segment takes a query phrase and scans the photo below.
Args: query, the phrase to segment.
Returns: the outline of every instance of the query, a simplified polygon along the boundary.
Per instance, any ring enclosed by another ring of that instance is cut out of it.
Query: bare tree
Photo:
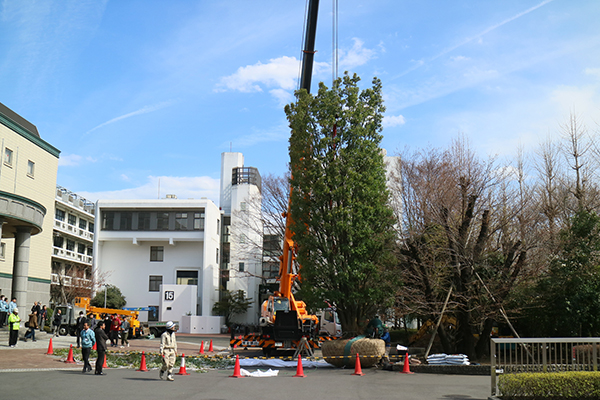
[[[520,171],[499,164],[495,158],[481,159],[470,149],[466,140],[459,136],[448,150],[432,149],[402,156],[401,173],[395,174],[402,177],[402,195],[404,212],[402,222],[400,255],[403,279],[402,298],[406,306],[414,312],[429,318],[437,318],[450,287],[454,289],[448,307],[448,313],[456,317],[458,324],[455,338],[449,336],[442,325],[438,330],[446,351],[460,351],[474,358],[484,352],[485,345],[477,346],[473,334],[478,333],[480,338],[489,338],[493,322],[499,315],[501,307],[526,263],[527,250],[523,242],[524,227],[531,212],[520,202],[529,196],[524,181],[523,164]]]

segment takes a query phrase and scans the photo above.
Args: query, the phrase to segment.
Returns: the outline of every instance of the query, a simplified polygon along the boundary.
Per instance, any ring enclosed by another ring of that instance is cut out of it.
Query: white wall
[[[211,316],[214,303],[218,301],[219,269],[216,256],[220,245],[219,227],[222,214],[211,200],[188,200],[162,199],[160,200],[98,200],[96,213],[97,217],[94,241],[94,273],[96,279],[103,279],[106,283],[119,287],[126,298],[128,307],[160,306],[161,292],[149,292],[149,275],[163,275],[163,285],[176,284],[176,275],[178,270],[198,270],[197,304],[190,311],[195,315]],[[205,217],[204,231],[101,231],[103,210],[133,211],[162,209],[168,211],[200,209],[204,207]],[[162,262],[150,262],[150,246],[164,246],[164,257]],[[147,321],[147,312],[140,312],[140,320]]]
[[[195,315],[196,302],[197,298],[197,286],[193,285],[162,284],[160,290],[159,319],[161,321],[181,321],[183,316],[190,315]]]
[[[242,153],[236,152],[225,152],[221,154],[221,181],[220,200],[219,205],[223,212],[227,215],[231,214],[231,192],[232,172],[233,168],[244,166],[244,158]]]
[[[261,281],[260,277],[262,273],[262,235],[263,231],[261,213],[261,195],[257,186],[250,184],[232,185],[231,196],[231,221],[232,233],[230,237],[231,243],[231,264],[230,278],[227,289],[232,291],[243,290],[252,301],[251,306],[245,314],[235,316],[234,321],[240,323],[257,324],[259,316],[259,285]],[[244,272],[238,272],[240,262],[244,262]],[[245,211],[241,208],[241,203],[245,203]]]

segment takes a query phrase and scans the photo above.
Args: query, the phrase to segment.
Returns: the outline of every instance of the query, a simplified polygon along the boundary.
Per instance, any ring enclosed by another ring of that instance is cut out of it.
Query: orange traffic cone
[[[213,342],[211,338],[210,342],[209,349],[208,351],[210,352],[214,352],[213,347]]]
[[[199,354],[205,354],[204,351],[204,341],[201,341],[201,345],[200,347]]]
[[[92,348],[92,350],[97,350],[97,346],[96,342],[95,342]]]
[[[358,352],[356,355],[355,370],[353,374],[352,375],[362,376],[365,374],[362,372],[359,355]]]
[[[52,338],[50,338],[48,349],[46,354],[49,355],[53,355],[53,349]]]
[[[107,357],[106,353],[104,353],[103,368],[102,366],[103,370],[105,368],[109,368],[107,364]]]
[[[306,377],[303,372],[303,368],[302,361],[301,357],[299,355],[298,360],[296,376],[295,374],[294,377]]]
[[[142,352],[140,368],[139,367],[138,371],[145,372],[147,371],[146,362],[145,352]]]
[[[65,362],[66,363],[75,363],[73,356],[73,345],[70,345],[70,347],[67,359]]]
[[[176,375],[189,375],[191,374],[187,373],[185,363],[185,354],[182,354],[181,365],[179,371]]]
[[[232,376],[229,377],[238,378],[243,378],[243,376],[241,375],[239,359],[239,355],[236,355],[236,360],[234,368],[234,372]]]
[[[410,371],[409,366],[409,358],[408,351],[407,353],[404,357],[404,362],[403,371],[400,371],[400,373],[407,374],[412,374],[414,373]]]

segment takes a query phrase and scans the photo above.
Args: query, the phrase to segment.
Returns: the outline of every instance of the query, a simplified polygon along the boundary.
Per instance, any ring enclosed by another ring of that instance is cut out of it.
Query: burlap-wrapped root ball
[[[385,354],[385,342],[380,339],[374,339],[363,338],[359,339],[351,339],[330,341],[322,343],[322,353],[325,360],[333,365],[337,367],[355,367],[356,354],[358,353],[360,357],[360,363],[362,368],[370,367],[376,364]]]

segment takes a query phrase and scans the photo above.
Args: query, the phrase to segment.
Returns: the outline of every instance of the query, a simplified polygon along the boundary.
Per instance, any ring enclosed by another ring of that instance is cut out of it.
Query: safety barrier
[[[492,338],[490,355],[491,367],[491,395],[497,395],[497,375],[504,373],[539,372],[584,371],[598,371],[598,349],[600,342],[600,338]]]

